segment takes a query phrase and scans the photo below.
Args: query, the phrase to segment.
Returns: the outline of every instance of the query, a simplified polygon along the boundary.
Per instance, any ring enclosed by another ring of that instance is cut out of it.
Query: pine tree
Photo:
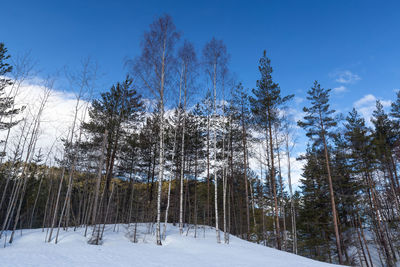
[[[391,103],[391,110],[390,115],[396,119],[396,120],[400,120],[400,92],[399,90],[396,94],[396,99],[395,101]]]
[[[281,249],[281,239],[277,192],[276,181],[276,175],[277,173],[275,163],[274,147],[273,144],[274,140],[273,133],[273,125],[278,119],[279,108],[283,104],[291,99],[293,95],[282,97],[280,88],[278,84],[273,82],[272,75],[273,70],[271,66],[271,62],[265,51],[259,62],[259,69],[261,76],[260,80],[257,81],[257,88],[252,90],[254,97],[249,98],[252,105],[252,111],[255,117],[256,122],[266,131],[266,136],[268,136],[268,151],[270,158],[270,167],[271,172],[270,176],[272,191],[274,199],[275,224],[276,228],[276,244],[278,249]]]
[[[246,209],[247,237],[248,241],[250,237],[250,211],[249,196],[248,187],[249,189],[248,180],[248,169],[249,163],[247,162],[248,156],[248,134],[247,130],[249,126],[251,112],[249,105],[249,97],[246,93],[241,83],[233,89],[232,94],[232,98],[230,106],[230,112],[235,124],[241,128],[240,136],[242,141],[243,161],[242,165],[243,167],[244,193],[245,197]]]
[[[351,149],[351,153],[349,156],[353,175],[357,176],[361,176],[360,186],[362,191],[364,194],[364,211],[360,210],[357,219],[362,236],[364,235],[362,229],[362,221],[359,217],[369,216],[368,220],[372,222],[372,227],[377,237],[377,241],[381,251],[383,251],[387,266],[393,266],[393,260],[390,249],[389,241],[385,233],[384,226],[380,218],[382,213],[381,209],[380,198],[376,189],[376,181],[374,181],[374,173],[378,167],[376,154],[374,152],[376,144],[376,140],[374,143],[375,136],[365,124],[365,120],[361,117],[355,109],[353,109],[346,118],[345,129],[346,127],[345,136],[347,143],[347,147]],[[380,107],[378,113],[382,115],[377,117],[385,118],[383,111]],[[366,247],[368,247],[368,243],[364,242]]]
[[[89,113],[90,121],[83,123],[83,128],[91,137],[89,143],[97,151],[103,138],[103,133],[107,130],[108,132],[105,163],[106,169],[106,192],[110,191],[111,180],[114,173],[114,165],[123,140],[128,133],[127,128],[135,127],[140,120],[140,115],[143,109],[143,105],[140,99],[141,97],[136,91],[133,86],[133,82],[131,78],[127,77],[125,81],[121,83],[117,83],[111,87],[109,92],[102,93],[99,100],[93,100]]]
[[[397,214],[400,210],[399,189],[400,189],[396,164],[394,159],[393,152],[396,136],[393,126],[393,122],[389,118],[385,111],[384,111],[382,103],[378,100],[376,103],[376,108],[373,112],[371,120],[374,126],[374,130],[372,136],[372,146],[377,162],[377,168],[381,173],[381,179],[377,181],[377,188],[381,187],[385,189],[382,196],[379,196],[379,191],[376,192],[375,199],[377,210],[376,212],[381,219],[378,218],[379,239],[383,246],[385,252],[385,256],[388,266],[392,266],[397,260],[397,258],[393,243],[390,237],[392,235],[391,230],[385,223],[381,224],[380,219],[387,222],[389,221],[396,220]],[[388,203],[392,203],[392,208],[388,207]]]
[[[359,178],[353,175],[351,163],[348,153],[348,146],[343,134],[337,133],[333,141],[333,147],[329,149],[332,156],[331,160],[333,185],[334,192],[336,193],[338,220],[340,229],[342,248],[347,264],[353,264],[353,260],[349,257],[348,250],[349,247],[353,246],[353,240],[352,231],[354,228],[353,220],[357,214],[357,207],[359,206],[361,197],[359,193],[361,188]]]
[[[394,130],[393,124],[384,110],[382,103],[378,100],[376,103],[376,108],[373,112],[371,120],[375,127],[373,142],[377,159],[381,162],[380,167],[382,171],[386,171],[389,175],[390,183],[394,196],[399,193],[400,187],[396,167],[393,156],[393,150],[396,137]]]
[[[306,130],[306,135],[314,142],[314,146],[322,146],[324,153],[325,162],[327,173],[327,177],[329,184],[329,189],[331,204],[334,229],[336,240],[336,246],[340,264],[343,264],[341,245],[338,222],[339,224],[338,218],[333,185],[332,181],[331,170],[329,159],[330,156],[328,148],[328,142],[327,138],[333,137],[333,132],[330,130],[337,125],[336,119],[332,116],[335,110],[330,109],[329,102],[329,95],[330,89],[321,88],[320,84],[315,80],[313,87],[307,92],[308,94],[307,98],[311,103],[310,108],[304,107],[303,110],[306,114],[303,121],[298,122],[299,126]]]

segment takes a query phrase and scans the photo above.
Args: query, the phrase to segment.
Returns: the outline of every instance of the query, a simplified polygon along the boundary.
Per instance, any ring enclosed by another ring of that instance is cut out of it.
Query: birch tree
[[[289,191],[290,205],[290,210],[292,230],[292,249],[293,253],[297,254],[298,253],[297,244],[297,237],[296,220],[296,216],[295,205],[293,197],[292,179],[291,172],[292,174],[291,165],[291,158],[290,154],[294,146],[294,141],[292,137],[293,133],[292,134],[291,129],[289,123],[288,118],[284,118],[283,130],[286,159],[287,159],[287,174]]]
[[[213,90],[213,149],[213,159],[214,187],[215,221],[216,235],[217,243],[220,243],[219,216],[218,218],[218,192],[217,169],[217,129],[218,125],[217,120],[217,87],[220,87],[222,83],[222,79],[227,70],[228,56],[226,47],[222,40],[218,40],[213,37],[205,46],[203,50],[203,62],[205,69],[207,75],[211,82]]]
[[[158,245],[162,245],[160,229],[161,213],[161,195],[164,172],[164,114],[166,95],[168,87],[173,83],[171,77],[175,62],[174,53],[174,48],[176,43],[179,39],[180,35],[177,31],[172,19],[168,14],[158,18],[151,24],[149,30],[145,32],[141,45],[142,49],[141,55],[133,62],[133,70],[134,74],[142,84],[143,89],[150,91],[157,101],[159,106],[160,117],[159,146],[159,159],[158,182],[157,202],[156,237]]]
[[[182,118],[182,128],[181,151],[181,163],[180,186],[180,211],[179,224],[180,234],[184,233],[183,232],[183,194],[184,176],[184,172],[185,140],[185,136],[186,108],[187,104],[189,87],[193,86],[193,82],[194,74],[196,63],[196,56],[193,45],[189,42],[185,40],[183,47],[179,50],[178,55],[182,65],[182,79],[183,95]]]
[[[97,67],[90,62],[90,58],[82,62],[82,70],[76,74],[72,73],[67,73],[67,77],[70,83],[71,91],[75,92],[76,101],[73,113],[73,119],[69,135],[69,140],[67,140],[66,146],[70,155],[71,155],[68,182],[67,190],[59,221],[55,242],[56,244],[58,241],[58,237],[61,224],[64,214],[66,214],[66,230],[68,226],[70,209],[73,180],[78,158],[78,146],[81,141],[82,135],[82,128],[76,131],[79,113],[86,114],[87,104],[83,100],[93,90],[96,77]]]
[[[31,132],[27,151],[25,155],[25,159],[23,168],[21,174],[19,185],[15,193],[17,197],[13,203],[11,211],[11,215],[16,212],[15,214],[13,230],[9,239],[9,243],[13,243],[13,238],[19,221],[21,212],[22,204],[24,200],[26,191],[28,176],[28,171],[29,165],[34,155],[38,138],[39,138],[41,121],[43,112],[46,106],[54,85],[54,80],[50,79],[44,86],[44,91],[40,98],[40,103],[38,107],[37,113],[33,117],[33,128]],[[19,194],[19,199],[18,208],[15,210],[18,198]],[[9,221],[7,223],[9,226],[12,217],[8,217]],[[2,232],[4,229],[4,223],[3,226]],[[6,216],[5,223],[6,223],[7,218]]]

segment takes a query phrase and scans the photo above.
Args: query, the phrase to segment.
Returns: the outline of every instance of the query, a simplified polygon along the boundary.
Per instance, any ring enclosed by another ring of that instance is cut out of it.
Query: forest
[[[149,232],[154,233],[157,245],[163,245],[169,223],[177,225],[182,236],[191,230],[195,237],[201,235],[201,226],[214,227],[215,242],[229,244],[231,235],[260,244],[325,262],[372,267],[374,257],[378,257],[382,266],[395,266],[400,256],[399,219],[400,184],[397,170],[400,160],[400,91],[395,94],[390,108],[386,109],[378,99],[371,118],[364,118],[357,109],[343,115],[330,106],[330,89],[326,89],[317,81],[311,81],[301,119],[296,121],[290,109],[294,95],[283,95],[279,83],[273,77],[273,65],[266,51],[260,51],[258,80],[254,81],[254,88],[245,88],[229,69],[230,55],[224,41],[213,37],[198,52],[176,27],[171,16],[165,14],[155,19],[142,35],[139,56],[125,60],[126,78],[107,88],[97,88],[96,64],[90,59],[83,61],[80,69],[66,74],[68,81],[74,89],[75,105],[72,122],[67,133],[61,137],[62,148],[57,154],[50,148],[38,147],[42,124],[42,115],[54,86],[51,78],[44,81],[46,89],[34,112],[25,113],[27,107],[15,101],[33,69],[29,61],[9,54],[7,44],[0,43],[0,127],[2,139],[0,146],[0,243],[11,247],[19,229],[42,228],[46,235],[46,242],[57,244],[60,231],[72,231],[82,227],[89,244],[101,246],[106,225],[129,224],[133,242],[137,242],[136,233],[138,223],[147,223]],[[294,187],[291,166],[294,156],[302,165],[300,185]],[[307,140],[306,151],[299,156],[294,151],[300,135]]]

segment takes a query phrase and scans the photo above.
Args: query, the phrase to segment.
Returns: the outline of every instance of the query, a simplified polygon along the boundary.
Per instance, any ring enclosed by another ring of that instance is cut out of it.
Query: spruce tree
[[[302,195],[301,204],[299,208],[298,229],[300,254],[319,260],[327,261],[330,249],[329,237],[333,231],[328,227],[330,218],[329,199],[329,186],[325,178],[328,171],[324,167],[324,154],[322,150],[314,146],[309,146],[306,151],[305,155],[300,158],[305,161],[303,170],[300,189]]]
[[[18,121],[7,122],[8,118],[21,112],[25,107],[19,108],[14,108],[14,98],[9,96],[6,91],[6,88],[13,85],[14,81],[7,76],[13,69],[13,68],[8,61],[10,58],[8,51],[4,44],[5,43],[0,43],[0,130],[6,130],[14,126],[20,122]]]

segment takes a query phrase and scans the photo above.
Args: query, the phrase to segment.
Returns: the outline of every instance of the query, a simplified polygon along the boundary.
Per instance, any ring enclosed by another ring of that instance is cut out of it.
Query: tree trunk
[[[276,185],[275,169],[274,162],[274,149],[273,145],[272,126],[272,122],[270,116],[268,116],[269,118],[268,124],[269,140],[269,145],[271,164],[271,184],[273,193],[274,201],[275,221],[276,233],[275,231],[277,245],[277,249],[281,250],[280,226],[279,219],[278,203]],[[270,114],[270,111],[268,107],[268,114]]]
[[[182,121],[182,129],[181,150],[181,162],[180,183],[180,208],[179,225],[179,229],[181,236],[183,233],[183,196],[184,176],[184,156],[185,149],[184,151],[185,145],[185,134],[186,104],[186,100],[187,90],[186,85],[187,87],[186,80],[186,68],[183,68],[183,72],[184,90],[184,101]]]
[[[104,162],[104,154],[107,141],[108,132],[109,131],[105,130],[103,138],[102,148],[99,163],[97,176],[96,183],[94,200],[93,202],[92,217],[91,224],[95,226],[97,222],[96,222],[98,210],[98,203],[100,188],[102,173]]]
[[[289,192],[290,202],[291,216],[292,232],[292,236],[293,240],[292,249],[293,253],[297,254],[297,240],[296,219],[296,215],[294,202],[293,197],[292,185],[291,176],[291,162],[290,157],[289,140],[289,136],[287,132],[286,134],[286,139],[285,137],[286,147],[287,164],[288,172],[288,176]]]
[[[216,235],[217,243],[220,243],[220,232],[219,227],[218,206],[218,191],[217,170],[217,138],[216,134],[217,134],[216,130],[217,126],[216,101],[216,61],[214,64],[214,77],[213,81],[214,89],[214,113],[213,120],[214,118],[213,124],[214,122],[213,129],[213,137],[214,145],[213,143],[214,149],[213,153],[214,155],[214,162],[213,166],[214,178],[214,190],[215,212],[215,223]]]
[[[247,136],[244,119],[243,108],[242,106],[242,134],[243,154],[243,162],[244,168],[243,172],[244,180],[245,191],[246,211],[246,215],[247,221],[246,219],[247,225],[247,240],[249,240],[250,232],[250,217],[249,206],[248,187],[247,168],[247,144],[246,140]]]
[[[320,114],[320,124],[322,131],[322,138],[324,147],[324,151],[326,166],[328,177],[329,187],[329,191],[330,195],[332,212],[334,228],[335,236],[336,240],[336,244],[338,255],[340,265],[341,264],[343,264],[343,260],[341,246],[338,223],[338,218],[336,208],[334,193],[332,180],[330,166],[328,149],[324,132],[325,131],[321,116]]]
[[[164,95],[165,63],[165,59],[166,41],[164,38],[163,43],[163,51],[162,58],[161,73],[160,96],[160,121],[159,144],[159,174],[158,181],[157,204],[157,218],[156,233],[157,245],[162,245],[161,238],[160,224],[161,220],[161,200],[162,186],[164,171]]]

